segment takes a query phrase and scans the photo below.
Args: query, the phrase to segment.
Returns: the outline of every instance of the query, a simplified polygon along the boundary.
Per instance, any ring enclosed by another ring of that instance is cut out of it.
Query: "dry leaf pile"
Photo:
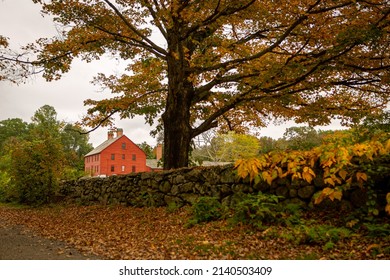
[[[375,239],[357,235],[337,244],[334,248],[325,250],[323,246],[310,244],[298,244],[292,240],[294,232],[280,226],[271,226],[265,230],[258,230],[245,226],[231,226],[225,221],[219,221],[198,225],[188,228],[186,224],[190,218],[189,210],[185,208],[170,212],[163,208],[137,208],[118,206],[79,206],[73,205],[36,208],[17,208],[2,205],[0,209],[0,218],[4,223],[23,225],[31,231],[48,238],[64,241],[72,245],[85,254],[95,254],[100,256],[104,259],[184,259],[188,260],[195,259],[331,259],[390,259],[390,253],[379,249],[389,246],[389,238]],[[373,254],[371,250],[377,250],[379,254]]]

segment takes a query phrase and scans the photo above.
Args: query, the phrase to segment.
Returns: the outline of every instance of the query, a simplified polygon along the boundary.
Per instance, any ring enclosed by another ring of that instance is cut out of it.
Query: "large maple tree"
[[[32,0],[42,5],[42,12],[51,16],[63,31],[56,38],[39,40],[28,47],[38,52],[37,60],[45,69],[44,76],[49,80],[60,78],[63,73],[70,70],[72,59],[79,58],[88,62],[109,53],[129,65],[121,76],[97,75],[95,82],[111,90],[113,95],[101,100],[85,100],[89,107],[84,123],[92,126],[109,121],[116,112],[122,118],[129,118],[136,114],[145,115],[147,121],[152,123],[157,117],[161,116],[164,133],[164,169],[187,166],[191,139],[216,126],[232,130],[236,130],[265,125],[270,119],[285,118],[314,125],[327,123],[336,115],[346,121],[355,121],[366,114],[381,110],[388,104],[390,89],[390,2],[386,0],[361,1],[357,0],[293,0],[289,1],[267,0],[258,1],[254,0],[87,0],[52,1]]]

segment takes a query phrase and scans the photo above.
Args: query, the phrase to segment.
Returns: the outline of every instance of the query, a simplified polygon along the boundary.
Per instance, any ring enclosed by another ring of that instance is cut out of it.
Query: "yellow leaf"
[[[388,139],[385,145],[385,148],[386,152],[390,152],[390,139]]]
[[[266,181],[267,181],[268,184],[271,185],[273,180],[271,174],[270,176],[270,172],[268,171],[263,171],[262,174],[263,179]]]
[[[303,173],[302,175],[303,179],[309,183],[311,183],[312,179],[313,179],[311,175],[306,173]]]
[[[322,192],[324,194],[327,196],[331,194],[332,192],[333,194],[334,189],[327,187],[323,189]]]
[[[287,170],[286,172],[278,176],[281,178],[283,178],[290,174],[289,170],[288,172]]]
[[[330,170],[327,166],[325,169],[324,167],[324,172],[323,177],[327,177],[330,176]]]
[[[243,159],[239,159],[235,161],[234,168],[238,168],[244,161]]]
[[[334,175],[333,174],[332,178],[337,184],[341,185],[342,181]]]
[[[278,179],[278,170],[276,169],[275,168],[272,172],[272,178],[274,181],[277,177]]]
[[[387,204],[385,208],[386,213],[389,215],[390,215],[390,204]]]
[[[367,181],[367,174],[363,172],[357,172],[356,175],[356,177],[359,182],[366,181]]]
[[[331,165],[335,162],[331,159],[329,159],[324,162],[322,164],[323,167],[328,167],[333,166]]]
[[[345,181],[346,179],[346,177],[348,173],[344,170],[340,170],[338,173],[341,178]]]
[[[292,180],[299,179],[303,178],[302,177],[301,173],[299,172],[297,172],[292,175]]]
[[[359,220],[353,219],[355,220],[352,220],[346,223],[346,226],[350,228],[354,227],[357,223],[358,225]]]
[[[388,194],[387,192],[386,198],[387,204],[390,204],[390,191]]]
[[[316,199],[315,197],[314,204],[320,204],[323,200],[325,197],[322,192]]]
[[[320,195],[315,199],[314,203],[317,204],[321,203],[325,197],[328,197],[333,191],[333,189],[327,187],[322,190]]]
[[[302,178],[305,180],[309,183],[311,183],[314,177],[315,177],[315,173],[313,171],[310,167],[304,167],[303,170],[302,174]]]
[[[254,158],[255,159],[247,159],[245,160],[241,159],[236,161],[235,163],[235,167],[237,171],[238,176],[244,179],[249,175],[250,177],[250,181],[253,181],[256,176],[258,175],[259,171],[260,168],[261,170],[261,163],[258,159]]]
[[[338,200],[341,201],[342,197],[342,191],[338,190],[335,190],[333,193],[333,197]]]
[[[324,179],[324,183],[327,184],[331,184],[329,185],[335,186],[335,183],[332,178],[329,177],[329,178]]]
[[[312,157],[310,160],[310,165],[313,169],[314,167],[316,162],[316,158]]]
[[[364,155],[367,150],[367,145],[365,144],[355,144],[353,148],[353,153],[354,151],[355,155],[360,156],[360,157]]]

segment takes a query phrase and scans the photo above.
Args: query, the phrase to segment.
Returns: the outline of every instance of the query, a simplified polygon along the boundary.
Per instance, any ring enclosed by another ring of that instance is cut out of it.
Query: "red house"
[[[85,155],[84,159],[85,163],[85,173],[91,176],[107,176],[125,174],[136,172],[142,172],[151,170],[146,164],[146,153],[131,141],[128,137],[123,134],[123,129],[116,129],[116,135],[114,135],[114,131],[108,131],[108,139],[89,153]]]

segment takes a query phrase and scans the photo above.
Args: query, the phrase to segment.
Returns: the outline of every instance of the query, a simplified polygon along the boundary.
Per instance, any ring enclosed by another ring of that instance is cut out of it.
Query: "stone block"
[[[171,190],[171,184],[167,181],[163,181],[165,182],[161,182],[159,186],[159,190],[162,192],[166,194],[170,192]]]
[[[305,186],[298,189],[298,196],[303,199],[310,199],[313,195],[315,192],[315,187],[312,185],[308,185],[310,186]]]

